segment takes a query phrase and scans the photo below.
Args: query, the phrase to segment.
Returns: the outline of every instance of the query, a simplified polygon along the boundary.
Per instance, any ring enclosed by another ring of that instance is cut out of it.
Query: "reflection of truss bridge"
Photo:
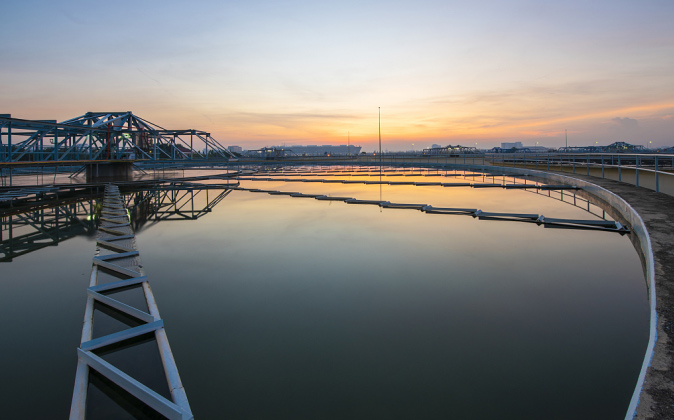
[[[13,118],[7,114],[0,114],[0,162],[55,162],[93,160],[186,160],[212,158],[228,159],[234,156],[207,132],[192,129],[182,130],[167,130],[129,112],[88,112],[81,116],[58,123],[54,120],[25,120]]]
[[[148,222],[156,223],[167,220],[192,220],[197,219],[211,212],[213,208],[223,200],[232,190],[224,188],[220,185],[203,185],[180,183],[157,186],[151,189],[135,192],[131,194],[125,194],[123,198],[126,207],[129,211],[129,215],[133,229],[137,233]],[[208,192],[215,189],[215,193]],[[206,205],[198,204],[202,202]]]
[[[0,262],[8,262],[17,257],[50,246],[55,246],[60,242],[76,236],[84,235],[91,236],[95,234],[96,226],[92,216],[95,212],[96,203],[92,199],[49,208],[44,208],[13,215],[0,216]]]
[[[7,209],[0,213],[0,262],[8,262],[15,258],[48,246],[56,246],[59,242],[81,235],[94,236],[98,226],[100,206],[97,200],[100,194],[89,194],[78,201],[71,199],[66,203],[62,200],[54,200],[51,206],[42,201],[33,208],[23,209]],[[134,231],[138,232],[147,222],[157,223],[166,220],[190,220],[197,219],[211,212],[231,191],[226,185],[213,185],[178,183],[156,185],[151,188],[126,192],[124,197]]]

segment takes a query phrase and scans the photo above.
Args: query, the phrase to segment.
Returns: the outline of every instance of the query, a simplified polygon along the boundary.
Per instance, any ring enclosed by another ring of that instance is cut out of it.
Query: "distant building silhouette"
[[[523,148],[523,147],[522,143],[518,141],[519,142],[505,142],[501,143],[501,148],[504,149],[513,149],[511,148],[519,149]]]

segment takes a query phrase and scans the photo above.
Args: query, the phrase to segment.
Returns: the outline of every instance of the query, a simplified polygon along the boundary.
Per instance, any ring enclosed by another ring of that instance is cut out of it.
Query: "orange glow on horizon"
[[[382,119],[382,138],[384,145],[409,143],[411,149],[414,142],[424,142],[446,143],[454,140],[459,142],[474,141],[478,142],[495,141],[506,138],[556,137],[564,133],[563,123],[608,119],[624,116],[651,118],[654,112],[674,108],[674,103],[659,103],[653,104],[609,109],[590,113],[543,119],[521,117],[522,123],[501,124],[495,121],[486,125],[485,117],[478,115],[471,116],[465,109],[461,121],[453,120],[449,121],[428,120],[420,122],[420,117],[413,115],[405,117],[383,114]],[[245,130],[241,127],[233,127],[226,131],[225,137],[232,137],[240,135],[247,137],[246,141],[268,142],[269,145],[284,144],[347,144],[347,132],[350,132],[350,145],[372,148],[378,143],[376,115],[371,121],[363,119],[355,121],[302,121],[284,126],[268,124],[258,124]],[[250,133],[252,127],[256,134],[245,136],[244,132]]]

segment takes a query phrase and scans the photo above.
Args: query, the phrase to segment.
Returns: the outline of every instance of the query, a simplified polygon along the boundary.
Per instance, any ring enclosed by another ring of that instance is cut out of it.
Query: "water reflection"
[[[158,186],[148,190],[138,191],[131,194],[123,194],[123,199],[129,212],[130,222],[135,232],[139,231],[161,221],[178,220],[196,220],[212,212],[213,208],[219,204],[232,190],[228,189],[223,190],[220,186],[199,185],[190,184],[189,186],[179,185]]]
[[[51,246],[56,246],[61,242],[80,235],[94,236],[97,228],[95,219],[92,217],[96,211],[97,202],[92,199],[83,199],[82,201],[74,202],[47,207],[32,209],[16,213],[7,212],[0,217],[1,230],[0,237],[0,262],[10,262],[15,258]]]
[[[627,238],[587,231],[543,230],[527,224],[479,222],[469,217],[447,217],[345,204],[236,190],[204,184],[163,184],[124,192],[129,215],[141,243],[141,257],[171,335],[171,343],[193,410],[198,417],[269,418],[571,418],[579,412],[597,420],[623,416],[647,340],[647,298],[638,259]],[[3,370],[13,387],[7,417],[53,418],[67,416],[73,383],[73,350],[79,342],[84,298],[94,244],[73,238],[72,242],[4,264],[0,317],[22,320],[19,327],[8,321],[0,329],[5,341]],[[435,206],[483,208],[492,211],[531,213],[570,218],[606,217],[601,210],[575,197],[521,190],[456,188],[271,181],[242,181],[243,186],[405,203],[431,203]],[[97,197],[84,197],[76,219],[96,227]],[[41,329],[40,342],[49,342],[55,351],[45,353],[26,332]],[[31,214],[21,227],[39,232],[41,214]],[[11,361],[29,360],[42,364],[28,373]],[[374,179],[385,181],[391,172],[377,169]],[[40,306],[27,312],[38,293]],[[37,394],[44,397],[44,404],[31,404]]]
[[[42,201],[38,204],[19,208],[6,208],[0,211],[0,262],[10,262],[17,257],[49,247],[77,236],[95,237],[99,222],[101,193],[89,193],[75,199]],[[210,213],[231,191],[219,185],[207,185],[171,183],[157,185],[148,189],[125,191],[123,196],[133,228],[136,232],[162,221],[177,220],[196,220]]]
[[[468,217],[431,216],[418,212],[389,210],[306,198],[310,193],[375,200],[380,198],[394,202],[487,208],[492,211],[534,212],[569,218],[589,218],[586,210],[519,190],[428,187],[242,180],[242,186],[305,193],[305,197],[234,191],[206,222],[147,231],[139,237],[143,242],[143,258],[149,276],[163,279],[153,287],[163,305],[162,313],[170,326],[175,357],[185,357],[179,367],[195,414],[241,418],[569,418],[581,411],[589,418],[606,419],[624,416],[645,344],[638,332],[647,330],[646,296],[639,262],[626,237],[586,231],[543,230],[527,224],[482,222]]]
[[[623,235],[630,230],[617,221],[608,218],[605,210],[591,203],[589,199],[577,195],[578,188],[570,185],[548,185],[536,182],[524,175],[507,175],[481,172],[463,171],[451,173],[410,168],[409,170],[388,169],[384,170],[380,167],[375,170],[351,172],[341,170],[319,171],[304,170],[288,171],[261,171],[238,179],[244,181],[261,181],[271,185],[275,182],[282,182],[286,184],[316,183],[325,184],[327,192],[337,184],[361,185],[366,187],[360,190],[366,191],[368,185],[379,185],[379,199],[364,200],[359,197],[331,197],[327,194],[298,192],[291,190],[262,189],[238,187],[237,189],[274,195],[287,195],[293,197],[315,198],[319,200],[343,201],[349,204],[377,205],[381,213],[383,208],[420,210],[425,213],[440,214],[465,215],[482,220],[495,220],[533,223],[549,228],[600,230],[617,232]],[[388,201],[384,198],[383,189],[384,184],[391,186],[450,187],[461,187],[518,190],[533,193],[543,197],[548,197],[574,206],[593,216],[590,220],[573,219],[553,217],[549,214],[515,212],[480,208],[439,207],[427,204]],[[450,182],[452,183],[418,181],[427,177],[448,177],[465,178],[474,181],[481,176],[482,182]],[[407,181],[392,181],[386,177],[398,177],[402,176],[407,177]],[[379,176],[379,182],[361,178]],[[278,178],[259,177],[265,175],[282,175]],[[491,183],[483,183],[490,178]]]

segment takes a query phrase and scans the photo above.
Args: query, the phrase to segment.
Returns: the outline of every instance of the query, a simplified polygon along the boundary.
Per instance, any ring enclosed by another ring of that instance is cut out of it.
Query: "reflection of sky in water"
[[[143,264],[151,282],[193,411],[201,418],[445,418],[572,418],[578,413],[596,419],[624,416],[647,341],[647,297],[639,260],[628,238],[614,233],[548,229],[531,224],[477,220],[466,216],[432,215],[410,210],[399,210],[238,191],[233,191],[213,212],[196,221],[167,222],[139,232],[137,240]],[[1,266],[3,289],[0,316],[9,321],[1,328],[6,340],[2,369],[17,384],[10,411],[37,389],[44,399],[59,398],[50,414],[68,409],[94,242],[76,238]],[[543,214],[549,217],[592,218],[587,212],[529,192],[495,189],[382,186],[384,201]],[[245,181],[244,187],[379,199],[379,186]],[[8,360],[40,360],[28,379]],[[38,341],[52,342],[47,365]],[[45,391],[58,383],[63,390],[58,395]],[[204,195],[194,207],[205,206]]]

